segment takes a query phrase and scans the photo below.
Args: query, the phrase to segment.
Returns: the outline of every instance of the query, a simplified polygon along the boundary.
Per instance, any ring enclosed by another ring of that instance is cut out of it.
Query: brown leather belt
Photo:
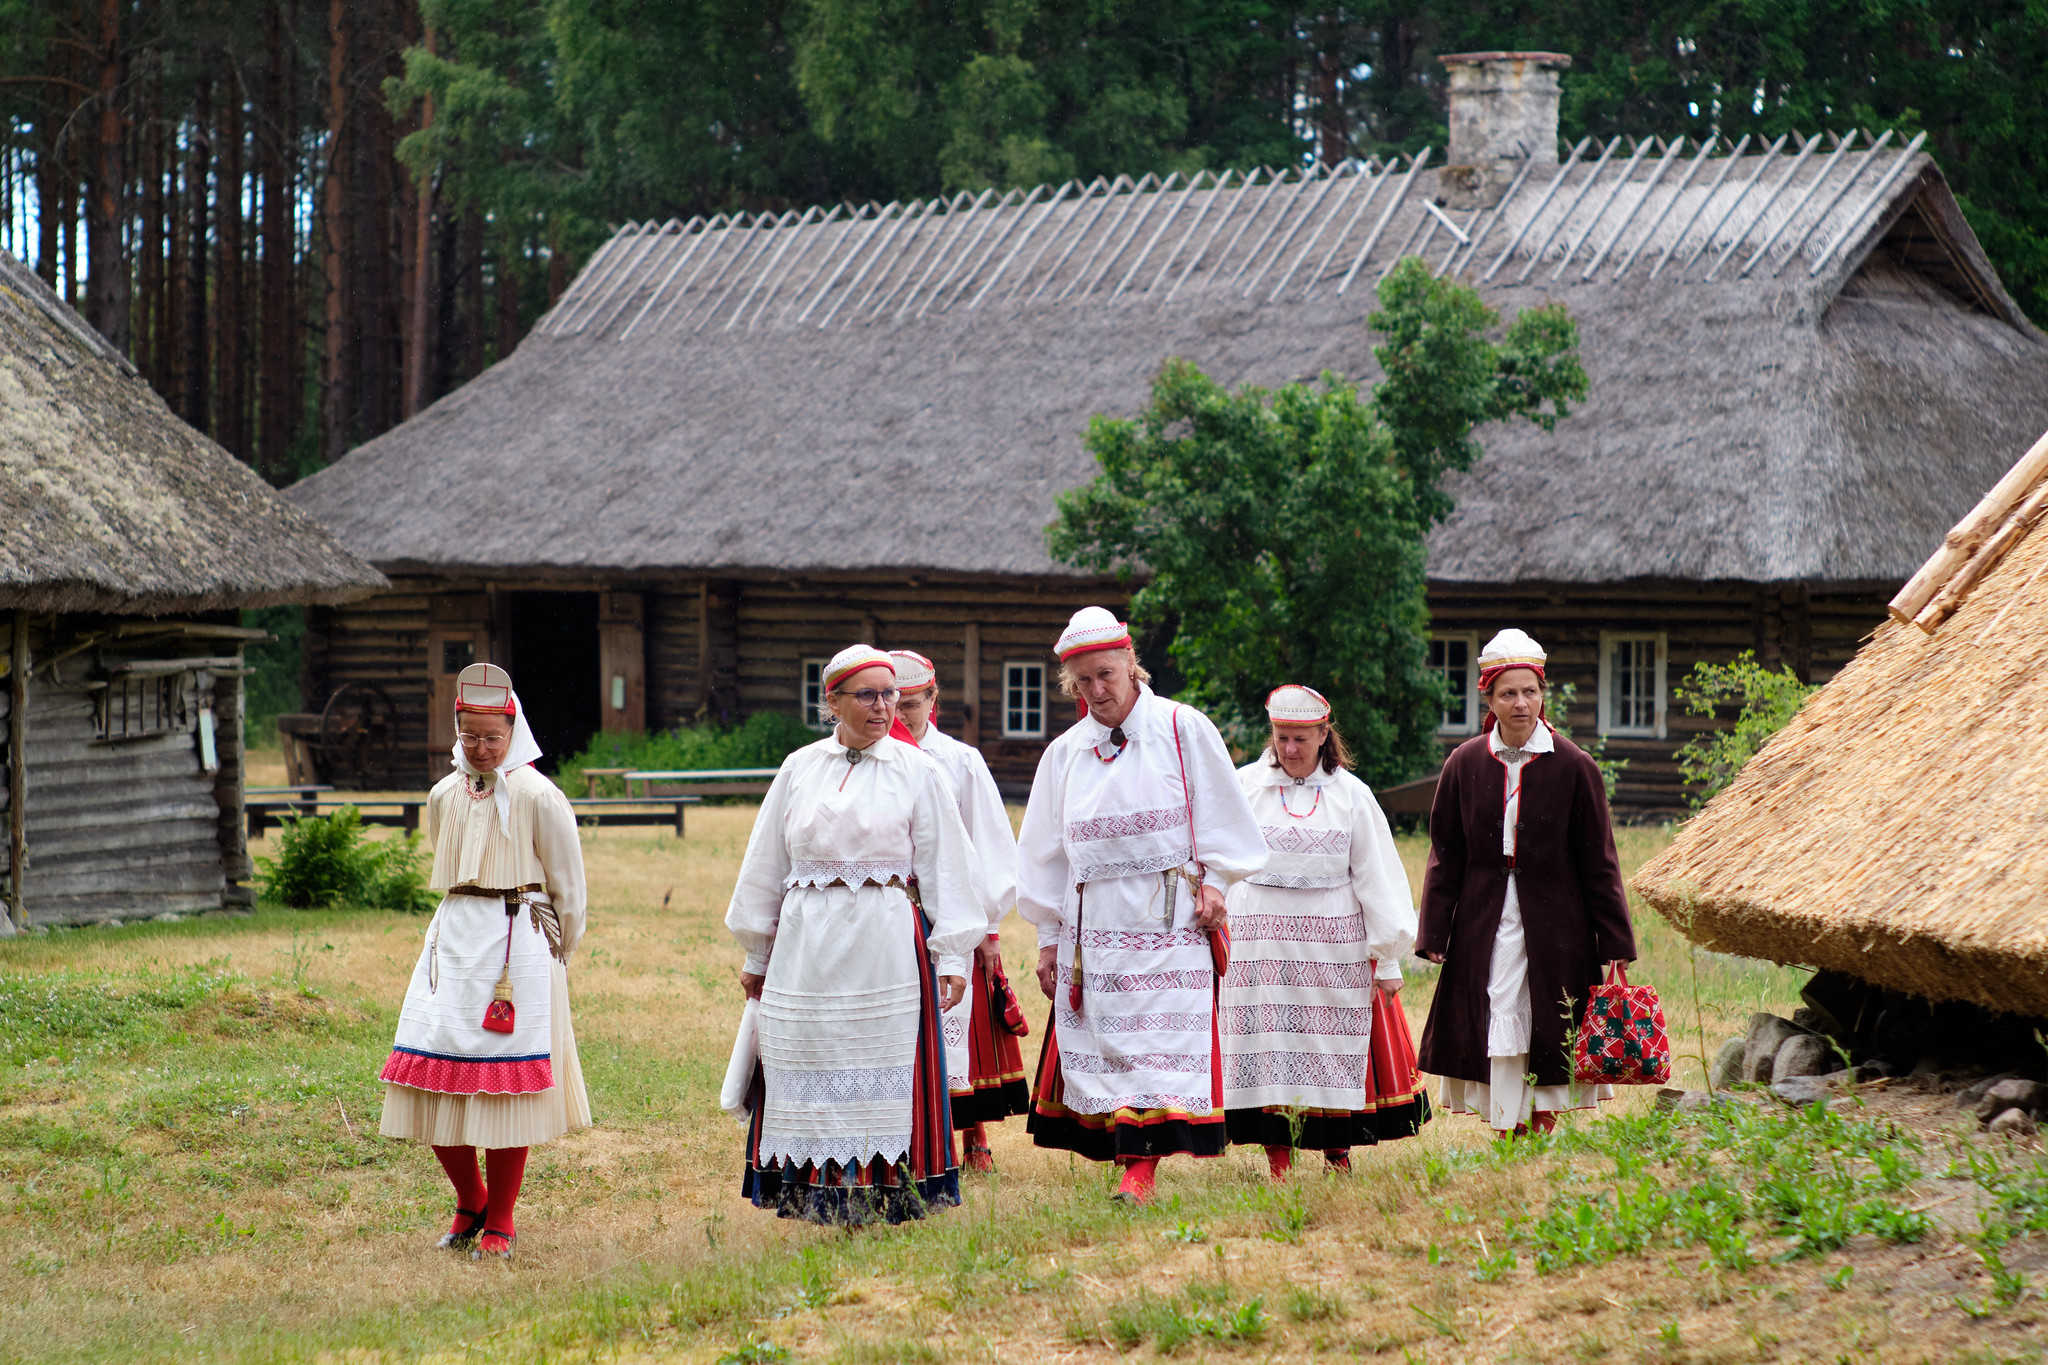
[[[450,888],[445,894],[467,896],[504,902],[507,917],[517,916],[519,905],[527,906],[533,928],[545,937],[551,954],[558,962],[562,958],[561,935],[559,918],[546,894],[546,887],[542,884],[530,884],[506,889],[488,888],[465,884]],[[543,898],[538,900],[529,899],[533,893],[541,893]]]

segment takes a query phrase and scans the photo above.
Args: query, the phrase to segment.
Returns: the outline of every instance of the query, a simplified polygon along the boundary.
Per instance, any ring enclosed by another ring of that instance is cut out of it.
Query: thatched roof
[[[1891,620],[1635,881],[1635,888],[1695,941],[1719,950],[1837,970],[1928,998],[1965,1000],[2016,1014],[2048,1017],[2048,917],[2041,906],[2048,875],[2048,698],[2040,684],[2048,653],[2048,533],[2039,526],[2048,507],[2048,436],[1955,530],[1924,575],[1899,594]]]
[[[49,612],[167,613],[294,602],[347,600],[386,585],[384,578],[227,452],[177,418],[120,354],[9,254],[0,251],[0,527],[0,607]]]
[[[626,226],[508,361],[290,492],[388,571],[1060,574],[1041,542],[1056,494],[1093,476],[1081,439],[1090,415],[1136,413],[1162,360],[1183,355],[1224,381],[1275,384],[1330,371],[1371,378],[1373,287],[1403,254],[1475,283],[1504,312],[1562,300],[1580,321],[1593,398],[1552,436],[1524,424],[1483,433],[1489,457],[1458,485],[1459,511],[1432,541],[1431,576],[1444,582],[1605,581],[1650,578],[1899,582],[2000,467],[2017,434],[2048,422],[2048,347],[1999,286],[1933,163],[1917,149],[1852,135],[1741,155],[1679,143],[1580,145],[1556,172],[1529,174],[1494,208],[1459,208],[1459,183],[1422,161],[1156,182],[1153,178],[847,209]],[[477,488],[524,494],[516,531]]]

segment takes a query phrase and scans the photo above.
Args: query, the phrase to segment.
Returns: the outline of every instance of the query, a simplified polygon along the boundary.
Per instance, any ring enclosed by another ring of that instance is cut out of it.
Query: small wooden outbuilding
[[[387,586],[387,581],[225,451],[177,418],[118,353],[13,257],[0,253],[0,691],[0,758],[4,758],[8,913],[0,934],[26,927],[141,918],[249,903],[251,867],[243,832],[243,646],[264,633],[236,625],[241,607],[347,601]]]
[[[2048,866],[2048,600],[2048,438],[2044,436],[1960,523],[1891,604],[1892,619],[1635,879],[1634,888],[1695,942],[1717,950],[1826,969],[1933,1001],[1966,1001],[2003,1013],[2048,1018],[2048,918],[2041,907]]]

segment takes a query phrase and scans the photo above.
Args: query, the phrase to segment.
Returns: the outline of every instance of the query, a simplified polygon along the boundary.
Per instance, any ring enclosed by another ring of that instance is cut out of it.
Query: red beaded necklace
[[[1287,789],[1284,785],[1279,791],[1284,813],[1294,819],[1307,819],[1314,815],[1319,806],[1322,787],[1318,786],[1314,791],[1314,796],[1310,810],[1303,813],[1294,813],[1288,805]],[[1300,786],[1305,784],[1305,779],[1297,778],[1293,780],[1293,785]]]
[[[1091,746],[1091,751],[1099,761],[1106,764],[1114,762],[1121,757],[1129,740],[1119,725],[1110,730],[1109,738],[1114,747],[1113,753],[1107,759],[1099,753],[1099,743]]]

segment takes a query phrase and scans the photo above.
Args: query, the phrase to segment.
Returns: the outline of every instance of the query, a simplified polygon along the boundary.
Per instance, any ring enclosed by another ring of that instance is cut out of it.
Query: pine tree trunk
[[[239,458],[248,459],[246,396],[243,213],[244,163],[243,95],[236,80],[227,85],[220,121],[219,160],[215,199],[217,217],[214,328],[218,358],[214,434],[223,446]]]
[[[162,91],[160,70],[149,77],[140,126],[142,154],[141,187],[142,240],[139,263],[139,290],[132,326],[136,337],[136,364],[160,395],[167,390],[162,368],[166,353],[158,330],[163,309],[164,268],[163,193]]]
[[[187,201],[183,336],[181,341],[185,366],[182,414],[187,422],[203,431],[210,431],[211,359],[207,336],[209,191],[213,115],[211,78],[203,74],[196,79],[188,149],[186,185]]]
[[[321,445],[328,462],[340,458],[349,448],[354,402],[354,348],[351,334],[352,216],[354,145],[349,118],[347,77],[352,43],[347,0],[329,0],[329,46],[327,76],[327,169],[322,191],[323,250],[325,271],[322,431]]]
[[[60,139],[63,120],[51,113],[39,126],[40,141],[36,165],[36,194],[38,206],[38,241],[36,273],[54,289],[58,287],[61,205],[62,201]],[[45,97],[53,102],[62,92],[61,86],[49,85]],[[59,214],[46,211],[52,204],[60,207]]]
[[[130,274],[123,238],[127,189],[124,154],[128,126],[121,103],[125,61],[121,40],[121,0],[100,0],[96,136],[87,209],[88,231],[87,318],[109,343],[125,354],[130,346]]]
[[[299,321],[293,299],[295,241],[289,155],[296,142],[296,108],[288,99],[287,63],[292,59],[284,37],[284,4],[272,3],[266,9],[265,45],[266,57],[258,148],[258,176],[262,186],[259,333],[264,343],[259,346],[257,465],[265,477],[273,483],[285,482],[287,461],[299,399],[292,380],[293,360],[300,343]]]
[[[403,344],[406,360],[406,382],[401,416],[408,419],[431,401],[430,384],[431,358],[438,328],[432,325],[434,285],[433,233],[435,210],[435,187],[432,170],[419,174],[411,246],[412,266],[408,315]],[[430,95],[423,102],[420,126],[423,131],[433,126],[434,104]],[[436,35],[431,28],[424,33],[424,50],[432,56],[436,49]]]
[[[509,229],[501,227],[498,235],[494,273],[496,325],[495,360],[500,363],[512,354],[524,332],[519,307],[519,272],[514,264],[524,265],[520,251],[521,243],[515,241]]]
[[[186,197],[182,191],[181,161],[175,135],[167,141],[164,165],[164,200],[167,211],[166,235],[168,251],[164,304],[158,319],[158,343],[163,359],[163,380],[158,390],[174,409],[182,406],[187,365],[185,353],[178,341],[183,329],[187,278],[185,218]]]
[[[463,352],[460,373],[464,383],[483,372],[487,361],[487,338],[485,309],[484,268],[485,223],[481,209],[472,208],[463,213],[460,243],[460,263],[458,267],[462,290],[459,308],[462,319]]]

